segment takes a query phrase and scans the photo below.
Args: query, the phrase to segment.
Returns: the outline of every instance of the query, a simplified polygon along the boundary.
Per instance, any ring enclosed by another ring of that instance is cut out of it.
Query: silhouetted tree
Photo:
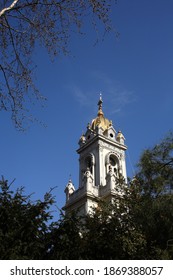
[[[15,192],[11,191],[7,180],[2,179],[0,182],[1,191],[0,192],[0,259],[43,259],[46,254],[46,248],[47,234],[49,230],[48,221],[49,223],[52,217],[50,210],[49,212],[50,207],[54,202],[52,195],[49,193],[46,194],[43,201],[39,200],[35,202],[31,201],[30,196],[24,195],[24,189],[22,188],[17,189]]]
[[[142,230],[146,237],[148,252],[148,256],[151,252],[151,257],[156,258],[173,258],[173,134],[169,133],[161,142],[153,147],[144,151],[140,159],[138,166],[139,169],[135,179],[133,181],[131,187],[133,191],[132,201],[131,205],[133,205],[132,212],[136,219],[136,223]]]

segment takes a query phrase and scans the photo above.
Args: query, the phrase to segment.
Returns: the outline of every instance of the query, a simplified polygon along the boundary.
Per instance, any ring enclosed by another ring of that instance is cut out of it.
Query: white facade
[[[127,147],[124,143],[125,138],[121,132],[116,133],[114,128],[112,122],[105,118],[102,109],[102,99],[101,96],[98,105],[98,116],[89,124],[88,124],[86,133],[82,135],[79,141],[79,148],[77,151],[79,155],[79,186],[77,191],[70,180],[65,189],[66,197],[66,203],[63,209],[65,210],[67,214],[76,209],[80,215],[85,215],[91,211],[92,211],[92,207],[96,207],[98,199],[108,199],[110,202],[115,194],[116,180],[120,173],[127,181],[126,169],[125,154]]]

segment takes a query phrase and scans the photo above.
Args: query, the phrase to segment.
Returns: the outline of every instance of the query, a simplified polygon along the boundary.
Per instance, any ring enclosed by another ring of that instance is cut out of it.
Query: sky
[[[43,49],[37,49],[34,55],[34,61],[37,65],[36,76],[36,83],[41,93],[48,99],[44,108],[38,105],[32,106],[31,111],[44,125],[34,122],[26,132],[20,132],[15,129],[8,113],[1,112],[0,123],[1,132],[0,143],[1,156],[0,173],[10,182],[15,179],[12,188],[24,186],[26,195],[33,193],[33,199],[42,199],[45,193],[51,188],[56,187],[53,192],[56,197],[58,209],[65,205],[65,196],[64,189],[70,177],[77,189],[78,187],[79,167],[77,150],[78,146],[78,141],[82,133],[86,131],[87,124],[97,115],[97,104],[101,91],[103,100],[103,112],[108,119],[112,120],[116,131],[121,130],[125,136],[128,149],[126,156],[126,163],[128,176],[133,176],[141,154],[145,149],[158,143],[172,128],[173,111],[172,107],[173,101],[173,0],[119,0],[112,8],[111,16],[113,24],[120,34],[118,40],[113,33],[106,34],[103,41],[100,33],[100,41],[95,45],[97,36],[87,21],[84,30],[86,35],[72,34],[69,47],[71,52],[70,56],[62,56],[56,57],[53,64]]]

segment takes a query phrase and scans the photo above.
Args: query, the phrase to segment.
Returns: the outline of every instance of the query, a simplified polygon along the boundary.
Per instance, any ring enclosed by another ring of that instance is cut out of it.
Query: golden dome
[[[91,129],[95,130],[97,126],[98,127],[101,127],[104,131],[108,129],[112,124],[112,122],[108,120],[108,119],[104,117],[104,114],[102,110],[102,106],[103,100],[102,102],[102,98],[100,95],[100,99],[98,103],[99,108],[98,109],[98,113],[96,118],[92,120],[91,127]]]

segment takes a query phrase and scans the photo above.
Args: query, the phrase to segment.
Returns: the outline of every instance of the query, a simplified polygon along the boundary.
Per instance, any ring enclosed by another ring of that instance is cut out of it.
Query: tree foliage
[[[129,181],[128,185],[124,183],[121,176],[119,180],[118,191],[114,198],[114,203],[109,203],[105,201],[99,201],[98,207],[94,209],[92,214],[84,217],[79,217],[75,212],[66,217],[62,212],[59,221],[51,221],[52,216],[50,210],[51,205],[55,203],[51,194],[47,193],[43,201],[32,202],[30,197],[24,195],[22,187],[15,192],[11,191],[7,181],[3,180],[0,181],[1,190],[0,195],[0,259],[123,259],[173,259],[173,192],[172,188],[173,164],[173,136],[171,133],[157,145],[150,149],[145,150],[140,158],[138,170],[136,177]]]
[[[62,212],[59,220],[51,225],[51,228],[49,236],[49,242],[50,240],[49,248],[47,256],[48,259],[64,259],[68,260],[78,259],[82,259],[82,254],[83,248],[82,250],[83,245],[82,244],[81,231],[83,226],[81,217],[77,216],[76,213],[72,213],[72,214],[68,216],[64,216]]]
[[[148,253],[152,252],[151,257],[160,258],[173,258],[173,133],[169,133],[161,142],[150,149],[144,151],[141,157],[138,165],[139,169],[136,178],[132,184],[132,188],[135,194],[134,201],[136,206],[132,213],[135,213],[137,225],[142,229],[146,237],[148,249]]]
[[[1,187],[0,198],[0,259],[40,259],[44,258],[46,251],[46,240],[47,234],[49,230],[48,221],[52,218],[51,213],[49,210],[54,201],[52,195],[49,193],[45,194],[43,202],[39,200],[35,202],[31,201],[30,196],[25,196],[23,187],[18,189],[14,192],[10,190],[10,186],[6,180],[2,179],[0,182]]]
[[[7,0],[0,3],[0,91],[0,109],[10,111],[15,125],[19,129],[23,129],[26,118],[27,112],[26,104],[28,100],[40,99],[44,99],[35,86],[33,74],[35,67],[32,60],[32,55],[36,45],[44,46],[52,57],[62,53],[67,54],[69,50],[68,45],[73,32],[82,33],[82,26],[87,18],[93,23],[93,27],[98,31],[98,22],[102,23],[106,33],[112,29],[110,17],[111,2],[117,2],[114,0],[110,1],[100,0],[21,0]]]

